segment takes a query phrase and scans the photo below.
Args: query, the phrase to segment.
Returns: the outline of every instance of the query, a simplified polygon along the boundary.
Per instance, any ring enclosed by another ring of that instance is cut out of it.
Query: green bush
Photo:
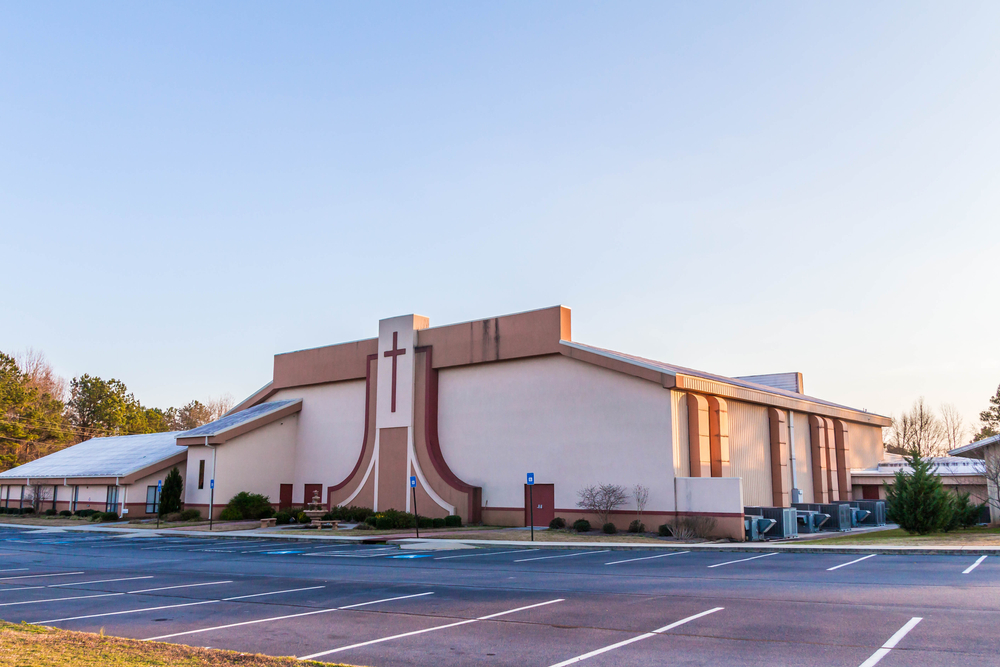
[[[361,530],[366,531],[374,529],[374,526],[370,524],[365,522],[361,522],[355,526],[355,530]]]
[[[113,512],[103,512],[95,514],[91,519],[103,522],[106,521],[118,521],[120,518],[117,513],[112,511]]]
[[[192,521],[201,520],[202,518],[200,510],[196,509],[188,509],[180,512],[180,517],[179,517],[181,521]]]
[[[177,468],[175,467],[169,471],[164,480],[160,494],[158,509],[158,514],[162,517],[168,514],[181,511],[182,506],[181,502],[183,486],[183,481]]]
[[[673,531],[670,525],[666,524],[663,524],[658,527],[658,532],[659,536],[664,537],[669,537],[673,536]]]
[[[460,515],[450,515],[445,518],[445,525],[448,527],[462,527],[462,521]]]
[[[382,530],[386,530],[395,528],[395,527],[391,518],[384,516],[376,516],[375,528]]]
[[[617,528],[613,523],[609,522],[602,525],[602,531],[606,534],[613,534],[617,533]]]
[[[580,532],[588,532],[591,530],[591,526],[590,522],[584,519],[579,519],[573,523],[572,527],[575,531]]]
[[[81,517],[88,517],[92,516],[97,513],[97,510],[91,509],[83,509],[81,510],[77,510],[75,514]]]
[[[286,525],[290,523],[292,517],[290,513],[285,511],[279,511],[275,516],[277,525]]]
[[[430,517],[426,517],[420,516],[418,519],[418,524],[419,528],[429,528],[433,527],[433,521]]]
[[[274,511],[267,496],[242,491],[232,497],[220,516],[220,520],[256,520],[274,516]]]
[[[961,492],[950,496],[951,506],[951,513],[949,523],[942,528],[945,532],[961,528],[966,528],[977,525],[983,505],[976,505],[970,502],[970,496],[968,492]]]
[[[432,521],[432,528],[443,528],[446,524],[444,518],[433,518]]]
[[[304,511],[299,511],[297,515],[296,514],[296,519],[297,523],[302,524],[306,524],[311,523],[310,518],[306,515]]]
[[[376,516],[373,514],[364,519],[363,523],[372,527],[375,527],[377,521]]]
[[[30,514],[34,514],[35,512],[34,508],[32,507],[25,507],[20,510],[21,515]]]
[[[887,504],[889,505],[888,520],[897,524],[909,533],[924,535],[944,529],[952,523],[954,511],[951,496],[944,488],[939,478],[935,473],[932,461],[924,458],[916,450],[903,457],[912,472],[896,471],[893,483],[886,487]]]
[[[50,508],[50,509],[45,510],[44,515],[47,516],[56,516],[58,512],[54,509]]]
[[[563,529],[567,526],[565,519],[561,517],[555,517],[549,524],[549,529]]]
[[[637,519],[632,521],[629,525],[627,529],[629,533],[645,533],[645,527],[643,523]]]
[[[58,513],[60,516],[67,517],[72,516],[72,512],[68,510],[63,510]]]

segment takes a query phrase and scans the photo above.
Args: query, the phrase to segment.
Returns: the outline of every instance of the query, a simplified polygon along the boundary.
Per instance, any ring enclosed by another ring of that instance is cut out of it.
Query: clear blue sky
[[[61,374],[118,377],[147,405],[164,407],[227,392],[241,399],[269,379],[273,353],[375,336],[378,319],[416,311],[440,325],[562,303],[573,308],[576,340],[728,375],[801,370],[809,393],[885,414],[903,410],[920,394],[934,404],[953,401],[971,421],[1000,383],[1000,47],[1000,3],[202,3],[1,3],[0,9],[0,245],[3,261],[0,350],[42,349]]]

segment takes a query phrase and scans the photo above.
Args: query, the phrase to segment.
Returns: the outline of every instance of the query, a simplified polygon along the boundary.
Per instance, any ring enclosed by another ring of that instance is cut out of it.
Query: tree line
[[[938,415],[922,396],[916,400],[909,411],[903,413],[898,417],[892,417],[892,425],[886,429],[884,440],[887,452],[901,454],[916,452],[925,457],[944,456],[949,451],[966,444],[984,439],[1000,433],[1000,386],[990,399],[988,407],[980,413],[979,428],[966,424],[961,415],[953,405],[943,404]]]
[[[143,405],[120,379],[107,380],[86,373],[69,381],[57,375],[42,353],[31,349],[21,354],[10,354],[0,351],[0,471],[9,469],[94,437],[189,430],[219,418],[234,406],[233,397],[227,395],[202,402],[194,400],[179,408],[162,409]]]

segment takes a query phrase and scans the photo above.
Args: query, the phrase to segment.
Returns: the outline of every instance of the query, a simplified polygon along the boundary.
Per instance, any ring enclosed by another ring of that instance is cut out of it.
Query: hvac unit
[[[813,509],[809,509],[810,504],[800,504],[795,504],[795,509],[797,516],[798,528],[801,533],[816,533],[820,531],[822,526],[830,519],[829,514]],[[819,505],[813,505],[815,508]]]
[[[744,519],[745,531],[745,537],[747,541],[761,541],[765,539],[764,535],[776,524],[776,520],[756,515],[745,515]]]
[[[775,520],[775,525],[767,532],[767,538],[772,539],[789,539],[798,537],[798,531],[796,510],[791,508],[765,507],[745,507],[743,512],[747,515],[758,515],[766,518]]]
[[[865,510],[871,513],[861,521],[861,525],[868,526],[884,526],[886,523],[886,512],[885,501],[879,500],[861,500],[851,502],[850,505],[856,509]]]

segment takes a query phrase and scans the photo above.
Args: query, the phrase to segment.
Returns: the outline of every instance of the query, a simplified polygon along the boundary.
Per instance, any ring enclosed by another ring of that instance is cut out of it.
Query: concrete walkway
[[[312,535],[288,534],[276,528],[212,532],[196,530],[129,528],[127,524],[86,526],[46,527],[20,524],[12,527],[52,534],[74,532],[113,534],[123,538],[163,537],[201,537],[206,538],[316,540],[337,543],[384,543],[408,550],[435,550],[481,548],[531,548],[564,550],[579,549],[596,549],[646,551],[650,550],[765,553],[771,552],[861,554],[955,555],[959,554],[1000,555],[1000,546],[929,546],[851,545],[819,544],[812,540],[772,542],[733,543],[727,542],[693,543],[670,542],[654,543],[590,541],[572,542],[536,542],[472,539],[449,537],[420,539],[398,535],[340,536],[327,532]]]

